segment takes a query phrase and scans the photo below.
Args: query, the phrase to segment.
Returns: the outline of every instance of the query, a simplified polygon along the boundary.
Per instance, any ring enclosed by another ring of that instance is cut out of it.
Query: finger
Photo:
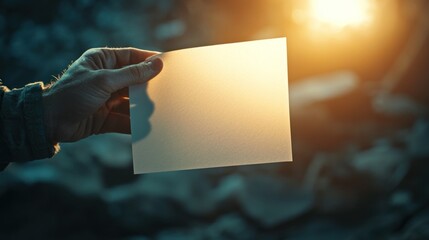
[[[163,64],[160,58],[152,58],[154,59],[137,64],[127,66],[120,69],[109,70],[105,70],[104,78],[101,79],[101,83],[99,80],[98,84],[102,84],[98,87],[107,88],[112,93],[129,86],[135,84],[140,83],[144,83],[148,81],[154,77],[162,70]]]
[[[125,103],[129,103],[129,98],[118,96],[114,97],[112,96],[106,101],[105,105],[109,111],[110,111],[115,108]]]
[[[120,103],[112,107],[111,112],[118,113],[128,116],[130,115],[129,99],[121,99]]]
[[[130,119],[129,116],[118,113],[116,113],[110,112],[107,117],[102,127],[99,132],[100,133],[113,133],[111,132],[129,134],[131,133],[130,123]]]
[[[136,64],[144,61],[148,58],[154,55],[159,54],[159,52],[143,50],[135,48],[108,48],[108,51],[112,51],[114,53],[116,60],[116,67],[119,68],[132,64]]]
[[[128,65],[135,64],[145,61],[146,59],[159,53],[159,52],[143,50],[135,48],[94,48],[87,51],[85,55],[92,59],[100,68],[109,69],[114,69],[121,68]]]
[[[114,98],[129,98],[129,92],[128,88],[123,88],[111,94],[111,97]]]

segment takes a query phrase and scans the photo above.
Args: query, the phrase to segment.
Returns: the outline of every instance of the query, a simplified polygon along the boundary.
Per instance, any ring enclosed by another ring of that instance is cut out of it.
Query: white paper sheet
[[[163,53],[159,55],[164,64],[162,72],[148,83],[130,87],[130,102],[134,172],[141,173],[264,163],[292,161],[291,135],[290,131],[286,45],[286,38],[271,39],[218,45],[186,49]]]

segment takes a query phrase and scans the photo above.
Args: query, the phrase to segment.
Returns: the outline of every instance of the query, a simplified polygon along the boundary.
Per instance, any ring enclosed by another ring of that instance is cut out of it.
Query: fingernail
[[[149,70],[148,73],[149,74],[153,76],[157,75],[162,69],[163,67],[163,63],[161,59],[159,58],[150,58],[152,59],[147,59],[144,63],[148,69]]]

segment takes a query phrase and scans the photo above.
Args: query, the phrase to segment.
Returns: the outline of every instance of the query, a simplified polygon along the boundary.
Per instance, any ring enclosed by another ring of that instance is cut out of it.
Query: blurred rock
[[[315,218],[308,222],[308,224],[303,225],[296,227],[294,227],[284,235],[282,239],[306,240],[311,239],[325,240],[340,239],[347,239],[354,234],[352,229],[348,228],[345,226],[341,226],[341,223],[336,223],[335,221],[331,221],[327,219],[319,218]]]
[[[159,234],[156,239],[159,240],[193,239],[197,240],[204,239],[210,240],[225,239],[244,240],[257,238],[257,234],[252,227],[247,224],[243,219],[243,218],[236,214],[227,214],[217,219],[211,224],[206,225],[198,226],[189,230],[179,229],[173,229],[164,231]]]
[[[429,212],[426,210],[419,214],[409,221],[405,227],[401,236],[395,239],[412,240],[428,239],[429,237],[429,228],[427,227],[429,223]]]
[[[426,120],[420,119],[415,122],[414,125],[410,131],[410,133],[406,136],[405,137],[407,144],[407,150],[410,155],[416,157],[429,157],[429,122]]]
[[[375,182],[367,173],[358,171],[351,166],[349,162],[344,160],[349,156],[342,154],[334,155],[321,154],[317,154],[308,169],[305,180],[305,186],[307,190],[314,193],[314,204],[317,211],[326,214],[332,214],[344,212],[355,211],[366,206],[368,202],[374,199],[374,194],[377,188],[374,186]]]
[[[254,238],[256,234],[254,230],[250,225],[245,222],[243,218],[238,215],[234,214],[225,214],[218,219],[204,230],[205,233],[203,238],[208,239],[232,239],[243,240],[250,239]]]
[[[250,217],[259,222],[263,227],[272,227],[291,220],[310,211],[313,206],[313,200],[312,193],[307,191],[299,186],[285,179],[280,178],[276,176],[252,176],[245,179],[243,188],[239,188],[238,200],[243,209]]]
[[[290,91],[289,89],[290,97],[289,95],[290,103],[292,108],[301,108],[311,104],[331,98],[334,98],[343,95],[347,93],[356,87],[358,83],[358,78],[355,73],[348,71],[340,71],[325,75],[312,77],[313,78],[304,79],[290,86]]]
[[[170,230],[162,231],[157,235],[156,240],[196,240],[200,239],[199,235],[195,236],[196,234],[192,231],[185,229],[172,229]]]
[[[0,33],[4,33],[2,35],[4,34],[5,26],[5,19],[3,15],[1,13],[0,16]]]
[[[168,39],[176,37],[183,35],[186,29],[186,27],[183,21],[177,19],[169,22],[164,23],[158,26],[155,31],[155,35],[157,39],[162,40]]]
[[[402,206],[409,205],[411,202],[411,197],[409,192],[402,191],[398,191],[394,193],[393,193],[391,197],[390,204],[394,206]]]
[[[392,147],[387,139],[381,139],[376,142],[374,147],[368,150],[356,154],[353,158],[351,164],[357,171],[367,173],[374,179],[374,183],[381,189],[385,190],[389,190],[397,186],[408,172],[410,160],[405,151]]]
[[[118,238],[120,230],[116,220],[112,218],[108,211],[105,203],[95,196],[89,197],[82,197],[72,193],[66,189],[50,183],[39,183],[35,184],[22,184],[14,186],[0,196],[0,223],[1,225],[0,238],[4,239],[71,239]],[[114,229],[110,226],[116,226]]]
[[[116,202],[132,198],[137,195],[144,195],[151,196],[155,198],[164,198],[170,201],[174,201],[192,215],[198,216],[202,216],[213,213],[225,201],[231,200],[233,194],[240,185],[233,181],[223,181],[219,185],[213,178],[208,177],[209,170],[193,170],[191,171],[183,171],[151,174],[143,175],[136,181],[127,185],[115,187],[111,189],[106,189],[103,194],[104,198],[110,202]]]
[[[418,103],[408,96],[400,95],[384,94],[375,97],[373,102],[373,106],[376,111],[382,113],[386,114],[399,115],[405,115],[410,114],[420,116],[424,115],[428,112],[426,107]]]
[[[118,223],[118,227],[132,233],[139,233],[147,235],[152,235],[165,229],[176,227],[188,228],[192,220],[192,216],[190,216],[180,204],[173,199],[165,197],[154,196],[138,193],[114,202],[108,202],[109,206],[108,213],[116,219]]]
[[[376,66],[359,66],[357,60],[344,65],[339,58],[331,64],[308,65],[307,56],[329,61],[331,56],[315,56],[311,48],[295,48],[304,29],[284,22],[291,16],[276,15],[272,12],[284,13],[285,7],[294,7],[299,1],[284,5],[282,1],[204,1],[140,0],[127,1],[101,0],[56,1],[48,0],[34,1],[2,0],[0,4],[0,76],[9,87],[22,87],[25,83],[41,80],[48,82],[90,47],[122,47],[129,46],[163,51],[188,47],[270,37],[288,30],[291,61],[295,67],[290,70],[290,99],[294,162],[286,163],[149,174],[133,175],[129,136],[117,135],[99,135],[74,143],[62,144],[62,151],[52,159],[11,165],[0,174],[0,239],[7,239],[245,239],[427,239],[427,220],[429,137],[429,123],[427,119],[427,53],[429,48],[424,47],[413,65],[412,74],[395,89],[395,94],[377,98],[381,91],[371,86],[378,85],[383,68],[395,53],[386,48],[379,51],[392,54],[371,62],[385,62]],[[299,80],[293,77],[332,72]],[[400,11],[407,1],[394,1]],[[316,49],[327,47],[317,42]],[[374,73],[362,69],[380,69]],[[301,49],[309,50],[309,54],[302,54]]]
[[[190,214],[197,215],[205,215],[213,212],[226,200],[230,197],[230,194],[234,192],[235,188],[234,183],[228,182],[218,185],[214,180],[207,175],[211,170],[193,170],[191,171],[184,171],[164,173],[155,174],[151,174],[141,179],[136,185],[140,191],[153,196],[172,198],[183,206]],[[222,193],[221,195],[217,195],[217,188]],[[232,186],[224,186],[230,184]]]

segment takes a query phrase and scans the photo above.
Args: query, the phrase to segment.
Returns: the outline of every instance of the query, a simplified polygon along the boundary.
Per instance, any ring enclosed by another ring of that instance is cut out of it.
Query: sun
[[[320,24],[330,26],[336,28],[343,28],[349,26],[354,26],[359,25],[368,21],[370,16],[369,11],[369,0],[310,0],[310,14],[313,20]]]

